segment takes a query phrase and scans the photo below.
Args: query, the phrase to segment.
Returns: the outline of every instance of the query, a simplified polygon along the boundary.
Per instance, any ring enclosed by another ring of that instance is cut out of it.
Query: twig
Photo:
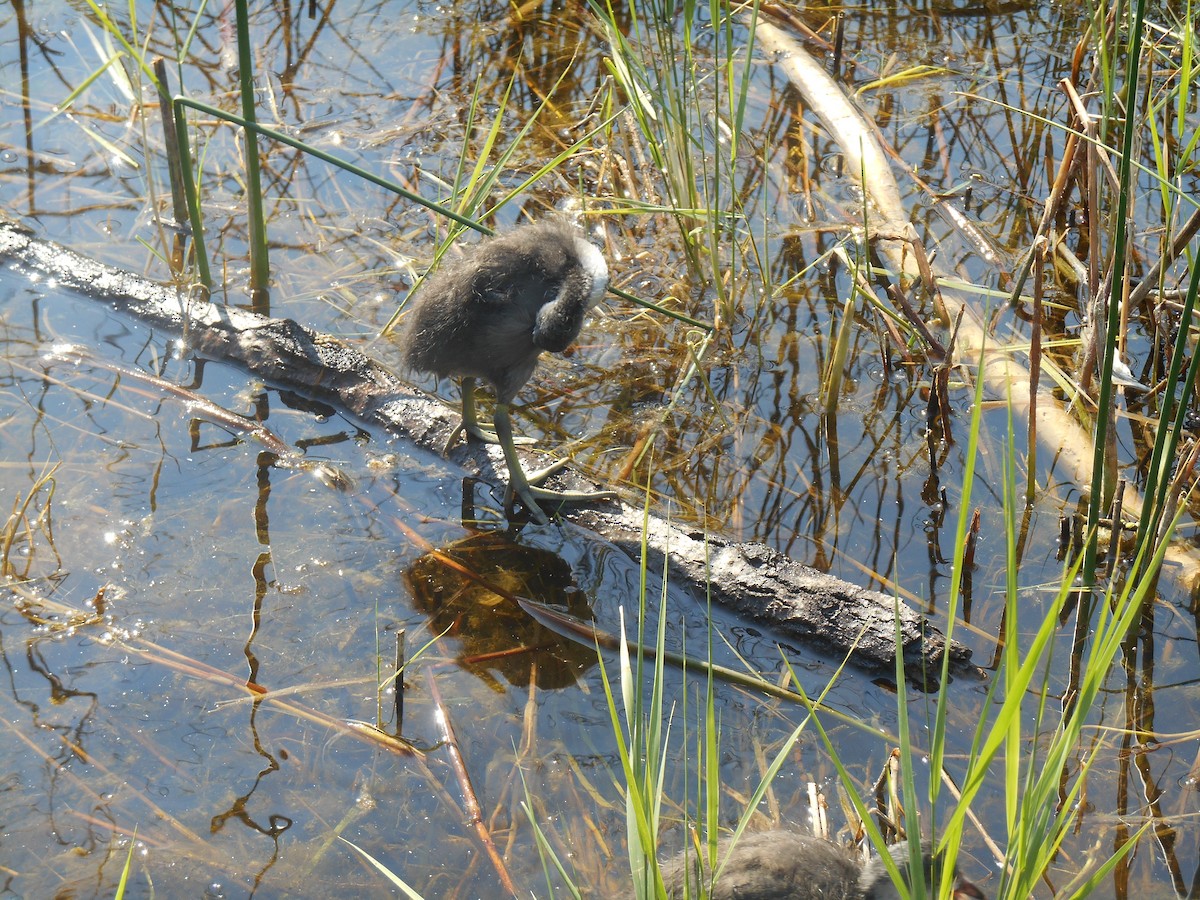
[[[1180,230],[1176,232],[1166,253],[1162,255],[1150,271],[1138,284],[1129,295],[1128,306],[1135,306],[1141,303],[1145,298],[1159,283],[1167,266],[1177,259],[1200,229],[1200,209],[1196,209]]]
[[[455,735],[448,710],[445,706],[434,674],[427,669],[427,679],[430,689],[430,696],[436,710],[435,721],[440,730],[461,790],[469,822],[492,862],[502,884],[511,896],[517,896],[517,892],[483,819],[482,812]]]

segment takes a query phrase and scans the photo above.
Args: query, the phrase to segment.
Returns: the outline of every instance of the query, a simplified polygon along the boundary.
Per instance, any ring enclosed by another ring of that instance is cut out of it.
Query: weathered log
[[[13,268],[104,303],[151,326],[182,335],[192,353],[235,362],[266,382],[337,406],[371,424],[437,453],[457,421],[455,412],[412,388],[384,367],[350,345],[288,319],[273,318],[195,298],[132,273],[118,270],[36,237],[18,225],[0,220],[0,256]],[[763,544],[724,542],[717,536],[690,535],[651,515],[648,536],[652,570],[661,572],[664,554],[669,556],[672,587],[702,600],[709,591],[715,601],[776,630],[788,639],[840,656],[848,653],[852,661],[867,670],[891,672],[894,668],[897,603],[892,597],[854,585],[799,563]],[[900,603],[898,609],[905,669],[918,686],[934,686],[948,647],[952,674],[977,674],[967,647],[947,639],[923,618]],[[608,505],[565,510],[565,517],[637,558],[640,551],[643,517],[640,508]],[[503,460],[498,449],[473,443],[454,448],[450,460],[484,480],[503,479]],[[564,487],[589,487],[580,472],[567,468],[557,476]]]

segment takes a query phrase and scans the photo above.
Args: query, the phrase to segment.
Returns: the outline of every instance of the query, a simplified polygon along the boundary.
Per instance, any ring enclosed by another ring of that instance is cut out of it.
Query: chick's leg
[[[549,520],[538,501],[543,500],[558,504],[575,502],[584,503],[607,499],[616,500],[619,496],[613,491],[584,492],[566,491],[556,491],[533,486],[566,464],[566,459],[526,477],[512,438],[511,421],[507,404],[497,403],[494,416],[496,430],[509,472],[509,484],[505,497],[506,509],[510,507],[513,496],[518,497],[535,520],[542,524],[547,524]]]
[[[496,444],[502,443],[494,430],[489,430],[478,422],[475,391],[475,377],[466,376],[461,379],[461,388],[462,412],[460,421],[448,436],[442,451],[445,456],[464,432],[482,442]],[[536,442],[530,437],[516,437],[513,442],[518,445],[530,445]]]

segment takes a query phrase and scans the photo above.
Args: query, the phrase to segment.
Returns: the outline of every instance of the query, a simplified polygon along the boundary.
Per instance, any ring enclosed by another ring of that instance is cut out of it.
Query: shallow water
[[[388,896],[393,889],[339,837],[366,851],[429,897],[502,897],[500,877],[482,849],[440,722],[449,717],[496,850],[522,895],[560,896],[563,879],[543,874],[525,804],[577,882],[594,896],[624,896],[629,884],[620,766],[597,655],[536,628],[497,598],[443,582],[424,545],[451,548],[499,583],[521,585],[532,566],[537,595],[593,615],[610,632],[637,606],[638,563],[572,527],[480,536],[462,523],[464,487],[485,511],[501,501],[439,459],[213,361],[197,360],[168,335],[7,271],[0,274],[0,497],[24,512],[8,550],[10,598],[0,611],[5,669],[0,881],[9,896],[111,896],[132,843],[134,896]],[[859,312],[836,414],[823,413],[821,391],[849,281],[820,257],[844,236],[844,201],[856,194],[823,135],[802,132],[781,73],[755,65],[744,156],[746,223],[777,292],[764,298],[744,270],[728,269],[738,311],[697,378],[679,384],[696,344],[688,329],[615,300],[587,326],[573,355],[547,360],[521,396],[520,429],[573,453],[601,481],[649,478],[656,511],[725,537],[755,539],[848,580],[898,593],[942,622],[965,447],[926,441],[927,365],[887,352],[875,317]],[[503,136],[514,136],[566,68],[570,74],[499,180],[510,188],[582,130],[607,90],[603,37],[580,12],[534,5],[337,4],[309,19],[275,8],[254,19],[260,117],[416,189],[445,199],[464,143],[476,152],[515,70]],[[957,90],[1043,110],[1068,63],[1081,11],[1039,6],[993,15],[871,10],[847,19],[859,85],[899,61],[948,69],[862,98],[908,163],[942,191],[973,184],[967,208],[1007,266],[1032,233],[1045,192],[1042,152],[1058,133]],[[169,281],[156,214],[166,209],[157,112],[130,117],[130,98],[152,94],[106,70],[59,116],[51,112],[102,63],[106,37],[92,14],[55,2],[1,15],[0,198],[36,232],[98,258]],[[394,365],[396,348],[373,338],[427,262],[445,226],[429,213],[287,148],[269,147],[264,179],[272,254],[272,310],[353,341]],[[1062,884],[1097,840],[1110,850],[1114,816],[1163,815],[1174,856],[1145,841],[1101,894],[1159,893],[1198,866],[1191,756],[1196,633],[1193,602],[1167,582],[1140,661],[1113,684],[1097,724],[1144,729],[1142,745],[1114,737],[1094,764],[1081,831],[1070,838],[1055,878]],[[688,272],[675,223],[664,216],[617,214],[595,220],[618,285],[711,321],[716,289]],[[1000,472],[1006,412],[987,410],[974,494],[985,522],[961,638],[990,666],[1004,601]],[[724,686],[718,689],[724,818],[733,819],[804,710]],[[247,303],[240,136],[193,115],[203,133],[206,229],[224,301]],[[1058,573],[1058,518],[1078,501],[1046,455],[1020,558],[1024,621],[1036,628]],[[888,685],[809,648],[783,646],[805,688],[843,714],[893,733],[897,702]],[[606,197],[626,184],[604,166],[614,146],[642,185],[654,174],[622,143],[613,141],[525,191],[490,221],[499,228],[581,193]],[[680,846],[682,816],[695,814],[699,679],[667,671],[675,708],[663,847]],[[808,782],[826,793],[835,829],[844,823],[834,766],[810,728],[789,757],[759,820],[809,824]],[[212,8],[200,20],[179,75],[190,94],[236,109],[231,10]],[[342,493],[267,453],[247,429],[122,372],[120,366],[161,376],[343,471],[353,486]],[[778,671],[779,639],[761,628],[714,610],[716,661]],[[917,225],[964,277],[995,287],[995,269],[907,184]],[[824,724],[865,798],[886,762],[891,744],[831,718]],[[952,773],[983,713],[984,683],[949,684]],[[386,684],[401,628],[408,654],[402,735],[423,759],[344,722],[377,723],[394,734],[394,695]],[[139,31],[171,58],[193,22],[189,11],[139,5]],[[668,597],[668,644],[694,651],[708,640],[704,611],[692,597]],[[965,833],[965,871],[992,892],[996,869],[976,832]],[[976,806],[987,831],[1004,846],[1001,783]],[[58,343],[81,345],[98,363],[69,364],[47,356]],[[953,391],[954,427],[965,434],[971,394]],[[1070,625],[1050,692],[1065,685]],[[909,715],[926,723],[932,698],[913,695]],[[1064,290],[1063,331],[1076,328],[1073,298]],[[483,124],[466,127],[473,92]],[[451,387],[421,382],[451,401]],[[647,438],[654,453],[631,461]]]

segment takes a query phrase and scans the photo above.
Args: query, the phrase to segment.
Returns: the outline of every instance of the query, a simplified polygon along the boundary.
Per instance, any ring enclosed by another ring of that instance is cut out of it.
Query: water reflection
[[[437,552],[419,557],[405,574],[417,608],[429,615],[429,630],[459,643],[458,663],[496,690],[503,690],[499,677],[514,685],[555,689],[576,685],[578,678],[598,662],[595,650],[563,638],[533,620],[505,594],[529,597],[588,622],[594,617],[586,596],[575,584],[569,563],[549,551],[515,544],[502,532],[486,532],[471,535]],[[446,564],[445,556],[461,565],[475,577],[470,577]]]

